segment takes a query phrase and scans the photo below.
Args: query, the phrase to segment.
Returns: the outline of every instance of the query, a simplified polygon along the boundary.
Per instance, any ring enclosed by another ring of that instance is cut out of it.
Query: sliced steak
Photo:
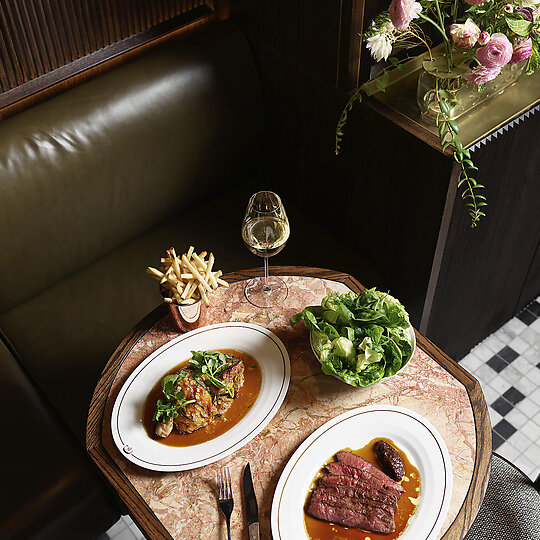
[[[405,491],[403,487],[399,483],[394,481],[383,472],[373,465],[360,457],[350,452],[340,451],[335,455],[339,462],[346,466],[353,467],[367,473],[369,473],[374,477],[381,480],[383,482],[389,487],[394,487],[395,490],[401,493]]]
[[[349,527],[360,528],[370,531],[384,534],[388,534],[395,531],[395,525],[393,520],[386,520],[374,515],[369,515],[357,510],[333,506],[323,501],[311,499],[306,512],[311,516],[315,518]]]
[[[318,496],[323,493],[345,499],[349,499],[357,501],[360,504],[369,505],[382,508],[394,514],[397,512],[398,506],[396,499],[376,491],[369,492],[364,490],[338,486],[330,486],[321,484],[314,491]]]
[[[362,471],[353,467],[345,466],[339,463],[330,463],[327,467],[328,473],[338,476],[348,477],[352,479],[366,484],[370,486],[374,489],[394,494],[398,498],[404,490],[401,486],[399,490],[395,488],[395,483],[390,479],[384,480],[376,477],[365,471]]]
[[[324,488],[318,488],[312,492],[312,499],[317,500],[336,506],[361,511],[367,514],[378,516],[382,519],[388,519],[392,520],[394,518],[395,510],[391,507],[389,507],[377,501],[355,498],[344,497],[339,494],[334,493]]]

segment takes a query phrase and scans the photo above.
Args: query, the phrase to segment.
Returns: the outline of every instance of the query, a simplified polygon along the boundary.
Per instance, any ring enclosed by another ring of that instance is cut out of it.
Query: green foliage
[[[516,34],[521,37],[527,37],[531,31],[533,23],[526,20],[521,17],[517,18],[517,17],[506,16],[505,19],[508,26],[510,30]]]
[[[226,390],[232,398],[234,395],[234,389],[226,386],[220,378],[226,370],[239,361],[233,355],[227,354],[217,351],[192,351],[192,358],[188,361],[193,370],[193,377],[199,377],[207,384],[212,384],[218,388]]]
[[[335,154],[338,155],[341,150],[341,144],[343,136],[343,130],[348,120],[348,115],[357,101],[360,103],[362,100],[362,95],[360,89],[357,89],[352,95],[349,99],[342,112],[338,122],[336,130],[335,149]]]
[[[540,68],[540,45],[537,40],[532,40],[532,53],[527,64],[526,70],[526,74],[529,75],[533,73]]]
[[[478,192],[485,187],[478,183],[474,178],[470,176],[471,171],[478,170],[471,159],[470,151],[464,148],[459,138],[459,128],[456,122],[450,118],[452,109],[455,104],[455,99],[449,99],[447,91],[435,89],[435,98],[438,103],[440,111],[436,118],[436,123],[442,148],[445,152],[452,144],[454,148],[453,156],[455,160],[460,166],[460,172],[458,178],[458,187],[463,189],[461,194],[469,213],[471,220],[471,227],[476,227],[481,217],[485,217],[485,213],[481,210],[487,205],[486,198]]]
[[[156,410],[154,414],[153,419],[155,421],[167,423],[171,420],[174,420],[180,414],[181,404],[172,401],[166,400],[158,400],[156,404]]]
[[[182,370],[181,372],[175,374],[171,374],[164,377],[161,382],[163,394],[169,399],[172,400],[176,399],[180,400],[184,398],[183,392],[176,392],[175,389],[177,383],[184,379],[187,375],[186,371]],[[177,394],[181,394],[180,398]]]
[[[374,81],[375,84],[378,90],[382,92],[385,92],[387,86],[389,81],[389,73],[386,69],[379,78],[378,76]]]
[[[323,299],[320,306],[310,306],[290,319],[292,326],[302,319],[311,333],[311,341],[324,373],[337,376],[348,384],[358,387],[365,387],[394,374],[406,364],[412,355],[413,346],[408,315],[401,303],[393,297],[375,289],[365,289],[360,293],[330,294]]]
[[[161,382],[163,394],[167,399],[157,401],[156,408],[153,418],[156,421],[166,423],[175,418],[182,413],[183,408],[187,405],[195,402],[195,400],[185,400],[185,393],[181,390],[177,390],[177,383],[184,379],[188,373],[183,370],[178,373],[165,376]]]
[[[349,114],[357,102],[362,103],[362,95],[371,96],[373,92],[371,84],[375,85],[377,90],[383,92],[385,91],[390,79],[390,71],[396,68],[402,71],[405,67],[405,62],[411,58],[407,57],[400,60],[393,58],[389,58],[390,65],[383,69],[382,71],[355,90],[347,102],[339,118],[336,130],[335,145],[335,154],[339,155],[341,148],[341,143],[344,135],[343,131],[347,123]]]
[[[523,8],[523,3],[500,0],[487,0],[477,5],[468,5],[461,0],[418,0],[422,8],[418,15],[406,28],[398,30],[388,26],[389,16],[388,9],[377,16],[363,35],[364,40],[383,34],[395,50],[407,49],[421,43],[430,49],[429,39],[420,26],[428,23],[442,36],[445,47],[448,71],[452,68],[463,66],[472,67],[477,64],[476,52],[480,44],[476,43],[474,47],[466,51],[461,50],[459,55],[454,54],[452,39],[448,31],[452,23],[462,24],[469,18],[484,32],[489,34],[502,33],[513,43],[529,37],[532,41],[532,52],[527,64],[525,72],[529,75],[540,69],[540,17],[534,15],[530,21],[533,9],[529,7]],[[472,175],[476,168],[472,162],[470,154],[463,146],[459,138],[459,128],[456,122],[451,119],[451,112],[456,103],[454,89],[448,86],[429,91],[424,97],[425,101],[435,106],[437,125],[442,148],[446,151],[452,147],[454,158],[460,167],[458,186],[463,190],[462,195],[470,215],[472,227],[476,227],[480,219],[486,215],[483,210],[486,205],[485,197],[480,193],[482,187]],[[339,119],[336,131],[335,153],[339,154],[345,126],[354,104],[362,102],[362,94],[369,96],[378,91],[385,91],[390,79],[390,69],[404,69],[404,64],[409,58],[398,60],[390,55],[387,66],[377,75],[355,90],[345,107]],[[477,92],[484,92],[484,85],[478,85]]]

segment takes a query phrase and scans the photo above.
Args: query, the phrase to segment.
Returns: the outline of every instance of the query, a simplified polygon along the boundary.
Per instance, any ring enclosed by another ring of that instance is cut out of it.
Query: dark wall
[[[383,274],[389,289],[407,305],[415,324],[419,325],[452,164],[448,159],[363,105],[355,109],[350,119],[339,157],[334,153],[336,124],[350,93],[338,87],[339,62],[343,62],[343,30],[352,26],[339,9],[340,4],[332,0],[316,2],[263,1],[241,0],[232,3],[231,15],[249,40],[259,69],[265,107],[266,141],[264,158],[260,173],[268,185],[285,194],[315,219],[344,240]],[[365,16],[368,24],[373,14]]]
[[[434,307],[425,330],[426,334],[438,344],[459,359],[472,347],[507,321],[540,294],[540,154],[536,148],[540,129],[540,115],[536,114],[492,139],[473,153],[474,162],[479,168],[478,179],[484,186],[488,204],[485,217],[474,231],[470,231],[464,206],[459,197],[455,203],[434,298]]]
[[[226,18],[229,11],[229,0],[112,0],[104,1],[82,0],[77,2],[58,0],[11,0],[0,2],[0,117],[4,118],[30,106],[34,95],[45,90],[50,90],[50,97],[65,90],[62,83],[71,77],[70,85],[75,85],[92,77],[88,72],[95,66],[102,66],[104,62],[121,56],[176,30],[187,29],[195,23]],[[19,102],[25,100],[27,104],[22,106]],[[51,90],[56,85],[56,91]]]

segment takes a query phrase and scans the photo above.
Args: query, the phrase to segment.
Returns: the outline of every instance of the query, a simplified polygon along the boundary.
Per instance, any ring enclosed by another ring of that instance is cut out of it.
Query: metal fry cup
[[[169,304],[169,308],[176,324],[180,331],[187,332],[195,329],[203,325],[202,321],[205,308],[204,303],[200,300],[192,304]]]

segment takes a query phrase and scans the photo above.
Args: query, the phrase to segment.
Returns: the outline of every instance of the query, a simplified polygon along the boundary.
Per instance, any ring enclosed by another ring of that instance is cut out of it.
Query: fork
[[[228,540],[231,540],[230,519],[234,505],[231,484],[230,474],[229,470],[226,466],[225,468],[219,469],[217,473],[218,495],[219,504],[221,511],[225,517],[227,526]]]

